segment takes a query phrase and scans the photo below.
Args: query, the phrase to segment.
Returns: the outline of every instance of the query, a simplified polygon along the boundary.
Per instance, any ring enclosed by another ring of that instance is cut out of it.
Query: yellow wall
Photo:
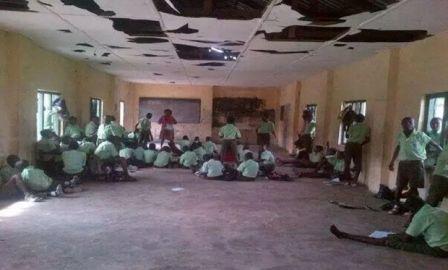
[[[105,103],[105,113],[114,113],[113,97],[114,83],[113,76],[107,75],[92,69],[82,62],[77,62],[42,49],[20,35],[0,31],[0,92],[2,111],[0,118],[2,125],[0,133],[0,150],[2,160],[8,153],[18,153],[22,158],[32,159],[34,155],[34,145],[36,138],[36,95],[38,89],[61,93],[66,100],[71,114],[78,117],[83,125],[88,121],[90,110],[89,102],[91,96],[102,98]]]
[[[281,89],[279,97],[279,106],[277,110],[277,131],[278,145],[284,148],[290,152],[292,152],[294,148],[294,141],[297,140],[299,115],[301,115],[299,111],[299,100],[301,88],[301,82],[295,82],[290,84],[289,84],[282,88]],[[283,105],[285,108],[284,119],[280,120],[281,108]]]

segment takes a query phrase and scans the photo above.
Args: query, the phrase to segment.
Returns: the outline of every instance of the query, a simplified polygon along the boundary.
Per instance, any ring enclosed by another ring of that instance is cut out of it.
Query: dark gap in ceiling
[[[53,5],[46,3],[42,1],[38,0],[37,2],[42,5],[50,7],[53,7]]]
[[[134,38],[129,38],[128,41],[134,43],[145,44],[162,43],[167,43],[168,41],[167,39],[148,37],[138,37]]]
[[[140,56],[149,57],[167,57],[170,55],[161,55],[147,54],[143,54]]]
[[[213,68],[208,68],[209,71],[215,71],[215,69]]]
[[[337,43],[337,44],[332,45],[335,47],[344,47],[348,45],[346,44]]]
[[[82,53],[83,53],[86,51],[81,49],[75,49],[77,50],[73,50],[73,52]]]
[[[215,18],[225,20],[251,20],[262,16],[266,8],[272,0],[153,0],[154,3],[157,9],[161,12],[184,17],[196,17],[194,18],[204,17]]]
[[[61,1],[64,5],[73,6],[90,12],[99,16],[114,16],[116,12],[110,11],[106,11],[102,9],[101,8],[94,0],[61,0]]]
[[[263,53],[274,54],[305,54],[310,52],[305,50],[303,51],[286,51],[268,50],[260,50],[254,49],[250,51]]]
[[[175,81],[170,81],[169,83],[171,84],[175,84]]]
[[[360,32],[355,34],[345,36],[339,41],[344,42],[362,42],[373,43],[382,42],[387,43],[391,42],[392,43],[411,42],[424,39],[431,36],[426,30],[382,30],[364,29],[360,29]]]
[[[172,30],[168,30],[165,32],[169,33],[184,34],[189,34],[198,33],[199,31],[200,30],[190,28],[188,24],[185,24],[185,25],[177,29]]]
[[[66,33],[71,33],[73,32],[69,29],[60,29],[57,31],[61,32]]]
[[[35,12],[30,10],[28,5],[29,1],[23,0],[0,0],[0,10],[12,11],[21,12]]]
[[[76,46],[80,46],[85,47],[94,48],[94,46],[88,43],[77,43]]]
[[[317,42],[324,42],[336,39],[338,37],[346,33],[350,30],[350,27],[329,27],[307,26],[297,26],[289,26],[285,28],[280,32],[274,32],[268,33],[265,31],[258,31],[257,34],[263,33],[266,40],[271,41],[294,41]]]
[[[349,50],[354,50],[354,47],[348,47]]]
[[[225,42],[218,45],[223,46],[241,46],[245,45],[245,42],[243,41],[225,41]]]
[[[179,58],[186,60],[204,60],[227,61],[234,61],[239,56],[239,52],[234,52],[230,50],[204,47],[198,47],[189,45],[181,44],[174,44],[175,48]]]
[[[111,45],[105,45],[108,47],[112,49],[132,49],[130,47],[126,47]]]
[[[199,76],[194,76],[191,78],[198,79],[201,77]]]
[[[231,41],[227,40],[223,41],[213,41],[207,40],[189,39],[183,39],[183,40],[200,43],[207,44],[215,44],[221,46],[242,46],[246,43],[243,41]]]
[[[190,41],[199,43],[208,44],[219,44],[222,42],[220,41],[213,41],[205,40],[189,39],[185,39],[183,40]]]
[[[113,21],[113,28],[118,31],[123,32],[130,36],[147,36],[162,37],[166,37],[166,35],[162,29],[159,21],[149,20],[140,20],[124,18],[108,18]]]
[[[225,63],[213,62],[208,62],[206,63],[202,63],[195,65],[198,66],[212,66],[214,67],[225,66]],[[213,69],[208,69],[211,70],[215,70]]]
[[[158,76],[163,76],[163,74],[159,73],[153,73],[153,75]]]
[[[111,62],[102,62],[101,65],[104,65],[109,66],[113,63]]]
[[[104,54],[103,52],[102,57],[107,57],[111,54],[107,52],[105,53]]]
[[[371,13],[381,11],[387,9],[391,5],[399,2],[401,0],[283,0],[283,4],[290,6],[290,7],[305,17],[300,19],[301,20],[310,21],[314,23],[333,24],[343,22],[346,20],[340,18],[367,12]]]

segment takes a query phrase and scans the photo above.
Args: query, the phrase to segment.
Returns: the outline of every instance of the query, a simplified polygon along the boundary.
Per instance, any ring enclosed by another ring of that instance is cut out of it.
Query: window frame
[[[45,129],[45,97],[46,95],[50,95],[51,104],[55,101],[54,97],[58,98],[62,98],[62,94],[60,93],[61,92],[38,89],[36,95],[36,139],[39,141],[41,138],[40,132]],[[60,119],[58,118],[57,122],[58,130],[53,130],[58,136],[62,136],[64,127],[64,122]],[[42,96],[42,102],[40,105],[39,102],[39,96]],[[38,119],[39,115],[39,111],[41,111],[41,118],[40,120]],[[42,108],[39,108],[41,104]]]
[[[342,112],[342,110],[343,110],[350,105],[352,105],[352,106],[357,103],[361,103],[361,111],[358,112],[355,110],[356,113],[363,113],[365,117],[367,113],[367,100],[357,99],[359,100],[347,100],[342,102],[340,111]],[[347,141],[346,134],[346,133],[347,132],[343,131],[343,127],[342,120],[339,126],[338,139],[338,144],[341,145],[345,145]],[[362,103],[364,103],[364,113],[362,110]]]
[[[445,98],[444,106],[444,110],[442,120],[441,127],[442,141],[442,145],[445,145],[446,140],[445,137],[446,131],[447,133],[448,123],[448,92],[439,92],[437,93],[425,94],[423,117],[423,123],[422,121],[423,126],[420,131],[426,132],[425,133],[429,131],[428,126],[430,119],[428,118],[429,114],[429,104],[431,99],[440,98]]]
[[[124,126],[125,110],[126,110],[125,103],[123,100],[120,100],[119,103],[119,122],[121,126]]]

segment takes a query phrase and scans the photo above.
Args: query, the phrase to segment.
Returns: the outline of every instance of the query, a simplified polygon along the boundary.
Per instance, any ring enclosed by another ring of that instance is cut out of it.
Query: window
[[[307,105],[306,106],[306,110],[311,111],[313,116],[313,121],[316,121],[317,117],[317,104],[309,104]]]
[[[366,115],[366,101],[364,100],[356,100],[354,101],[346,101],[342,103],[341,107],[341,111],[350,106],[352,106],[352,110],[357,114],[361,114]],[[339,138],[338,140],[339,144],[345,144],[347,140],[346,137],[346,132],[343,128],[342,122],[340,125],[339,132]]]
[[[36,116],[37,136],[37,140],[40,140],[41,138],[40,132],[45,129],[50,129],[54,131],[57,135],[61,136],[63,132],[63,127],[62,122],[53,105],[53,104],[57,99],[61,98],[60,94],[56,93],[38,90],[37,95],[37,109]]]
[[[101,118],[103,115],[103,102],[101,99],[95,98],[91,98],[90,105],[90,116],[93,117],[95,116]]]
[[[124,121],[125,107],[125,103],[122,101],[120,101],[119,104],[119,122],[121,126],[124,126]]]
[[[438,118],[442,119],[440,130],[445,131],[446,127],[446,122],[448,119],[448,92],[445,93],[432,94],[426,96],[425,105],[425,109],[423,123],[423,131],[426,132],[431,130],[430,123],[431,119]]]

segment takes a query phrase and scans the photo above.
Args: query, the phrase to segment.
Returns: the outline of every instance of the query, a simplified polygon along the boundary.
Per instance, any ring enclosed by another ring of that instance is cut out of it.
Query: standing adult
[[[345,160],[344,177],[348,184],[353,186],[357,185],[358,180],[362,167],[362,154],[363,146],[369,142],[370,142],[370,128],[364,123],[365,117],[361,114],[357,114],[354,119],[355,120],[354,124],[350,126],[346,134],[347,140],[345,147]],[[354,166],[354,174],[352,178],[350,171],[350,166],[353,159]]]
[[[259,154],[260,156],[262,151],[263,153],[263,146],[270,146],[271,138],[271,133],[275,138],[276,136],[275,131],[275,127],[274,123],[270,121],[268,117],[264,115],[260,124],[257,129],[257,143],[259,146]]]
[[[172,141],[170,142],[174,141],[174,125],[177,124],[177,120],[173,117],[172,112],[170,109],[166,109],[165,111],[164,109],[164,115],[160,118],[158,122],[161,126],[160,136],[161,142],[161,146],[163,146],[165,140]]]

